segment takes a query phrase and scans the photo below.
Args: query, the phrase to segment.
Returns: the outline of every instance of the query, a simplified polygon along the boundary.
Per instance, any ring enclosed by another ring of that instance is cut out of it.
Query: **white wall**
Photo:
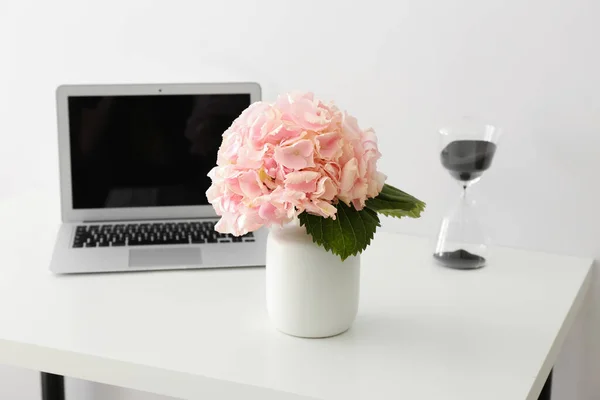
[[[0,147],[0,192],[8,193],[29,185],[56,188],[57,166],[53,88],[61,83],[108,82],[147,82],[249,80],[261,82],[267,100],[287,89],[311,89],[356,114],[362,124],[376,127],[384,154],[381,166],[388,174],[391,182],[425,199],[430,204],[425,217],[417,221],[386,221],[383,228],[431,236],[455,187],[438,165],[436,128],[456,114],[473,113],[499,122],[506,130],[495,164],[476,189],[499,244],[600,257],[600,106],[600,56],[598,50],[600,2],[593,0],[418,0],[323,1],[240,0],[200,1],[65,1],[0,0],[0,134],[5,139]],[[571,336],[557,368],[556,400],[600,399],[600,387],[600,340],[600,318],[597,305],[582,318]],[[91,385],[70,389],[76,399],[90,400],[103,389]],[[4,368],[0,372],[0,393],[18,382]],[[108,398],[135,399],[126,391]]]

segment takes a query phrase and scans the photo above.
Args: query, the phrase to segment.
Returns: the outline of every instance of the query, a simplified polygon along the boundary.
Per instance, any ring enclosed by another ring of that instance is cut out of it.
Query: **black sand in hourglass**
[[[458,140],[450,143],[441,151],[441,163],[450,173],[456,180],[467,182],[475,179],[481,176],[483,172],[489,168],[496,150],[496,144],[482,140]]]
[[[459,250],[435,253],[434,254],[434,258],[441,263],[449,267],[456,269],[475,269],[480,267],[484,265],[486,261],[484,257],[471,253],[463,249],[459,249]]]
[[[442,164],[450,173],[454,178],[465,183],[471,181],[480,177],[484,171],[489,168],[496,150],[496,146],[494,143],[482,140],[458,140],[450,143],[441,151],[441,160]],[[473,269],[478,268],[484,265],[486,261],[484,257],[469,252],[463,249],[458,250],[435,253],[434,258],[443,264],[456,269]]]

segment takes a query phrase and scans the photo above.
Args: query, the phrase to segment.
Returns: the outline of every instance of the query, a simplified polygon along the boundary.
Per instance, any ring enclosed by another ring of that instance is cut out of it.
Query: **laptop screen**
[[[73,209],[90,209],[132,207],[192,206],[208,204],[205,193],[211,183],[206,174],[215,166],[217,153],[223,133],[250,103],[250,94],[219,94],[215,95],[154,95],[132,96],[73,96],[68,98],[73,205]]]

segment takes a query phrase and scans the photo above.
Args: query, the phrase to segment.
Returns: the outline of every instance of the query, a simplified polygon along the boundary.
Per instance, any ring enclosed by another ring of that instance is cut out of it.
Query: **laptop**
[[[260,100],[261,90],[257,83],[220,83],[214,84],[116,85],[68,85],[57,88],[57,101],[62,223],[57,238],[50,268],[56,274],[200,268],[264,266],[267,231],[263,229],[240,237],[217,233],[213,228],[218,219],[205,194],[211,183],[208,173],[215,165],[223,133],[250,103]]]

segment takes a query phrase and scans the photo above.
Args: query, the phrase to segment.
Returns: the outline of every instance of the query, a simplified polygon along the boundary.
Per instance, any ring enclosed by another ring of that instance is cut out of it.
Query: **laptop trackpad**
[[[136,267],[171,266],[194,266],[202,264],[201,249],[197,247],[190,247],[186,248],[157,248],[153,249],[149,248],[139,249],[131,249],[129,252],[129,267]]]

